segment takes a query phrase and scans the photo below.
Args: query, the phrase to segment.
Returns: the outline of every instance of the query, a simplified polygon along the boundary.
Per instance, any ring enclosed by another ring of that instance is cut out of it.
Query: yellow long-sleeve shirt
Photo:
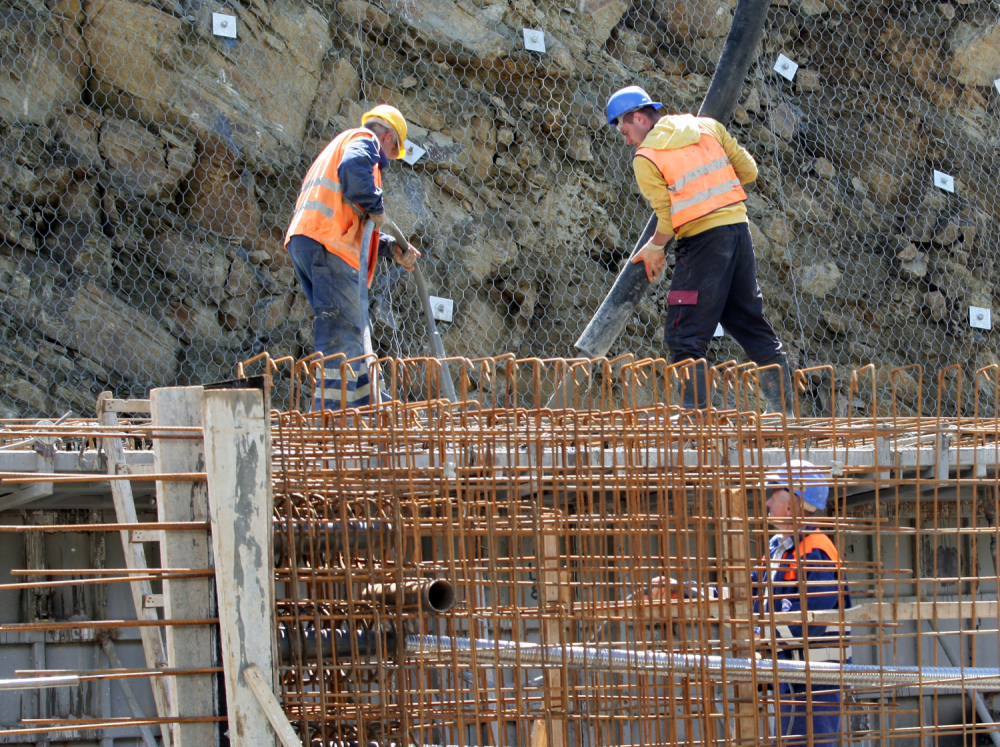
[[[698,142],[703,132],[710,134],[721,143],[741,183],[746,184],[755,180],[758,173],[756,164],[751,154],[734,139],[722,124],[713,119],[686,114],[682,115],[667,115],[661,118],[647,135],[640,147],[667,150],[681,148]],[[661,172],[649,159],[636,155],[633,160],[633,168],[639,189],[658,216],[658,231],[668,235],[675,233],[671,220],[670,199],[667,184]],[[716,210],[705,216],[683,225],[676,233],[678,239],[695,235],[718,226],[735,224],[748,221],[743,201]]]

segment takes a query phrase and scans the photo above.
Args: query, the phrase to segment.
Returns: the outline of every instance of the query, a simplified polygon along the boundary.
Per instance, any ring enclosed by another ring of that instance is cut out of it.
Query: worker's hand
[[[651,580],[650,588],[644,596],[647,602],[660,603],[668,601],[673,597],[676,597],[677,580],[669,577],[657,576]]]
[[[413,271],[416,265],[416,261],[421,256],[418,250],[410,244],[407,244],[407,251],[401,251],[398,244],[393,243],[392,248],[392,255],[394,259],[408,271]]]
[[[666,263],[665,259],[664,246],[659,246],[655,244],[651,240],[644,245],[636,254],[631,261],[634,263],[644,262],[645,266],[647,277],[650,282],[654,282],[659,278],[663,271]]]
[[[388,221],[388,218],[385,212],[378,214],[369,214],[369,216],[375,224],[376,228],[380,229],[385,226]]]

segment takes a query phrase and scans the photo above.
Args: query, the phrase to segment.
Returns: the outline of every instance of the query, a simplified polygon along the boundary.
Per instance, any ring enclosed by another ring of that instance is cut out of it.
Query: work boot
[[[680,380],[677,385],[678,394],[684,409],[707,409],[710,402],[710,395],[706,382],[707,371],[704,365],[694,365],[690,381]]]
[[[767,402],[766,412],[784,412],[789,419],[795,417],[791,375],[786,354],[781,354],[771,359],[763,362],[758,362],[760,390]],[[774,368],[775,364],[781,368]],[[772,367],[765,369],[766,365]]]

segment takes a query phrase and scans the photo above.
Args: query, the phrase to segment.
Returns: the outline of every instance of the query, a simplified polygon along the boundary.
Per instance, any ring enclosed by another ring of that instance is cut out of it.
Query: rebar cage
[[[250,0],[205,4],[181,0],[3,0],[0,4],[0,322],[7,351],[0,360],[0,416],[10,417],[88,414],[99,391],[140,398],[148,388],[230,379],[233,362],[263,350],[299,358],[312,351],[312,319],[282,242],[305,171],[329,140],[378,102],[397,105],[410,123],[408,138],[425,153],[414,163],[393,163],[384,179],[387,211],[420,250],[431,293],[455,305],[440,325],[446,351],[472,359],[510,353],[520,358],[568,356],[651,214],[631,175],[631,152],[603,114],[608,95],[624,85],[641,84],[672,112],[698,111],[733,21],[733,0],[579,0]],[[853,367],[867,364],[981,367],[996,363],[997,216],[996,7],[986,2],[882,2],[878,0],[774,0],[729,128],[761,167],[747,200],[766,312],[798,368],[831,363],[843,385]],[[378,355],[419,357],[427,352],[419,302],[405,271],[382,268],[371,291]],[[644,296],[610,355],[660,356],[667,281]],[[741,355],[732,338],[720,337],[707,350],[713,363]],[[947,389],[944,398],[970,415],[973,405]],[[525,30],[545,41],[545,53],[526,46]],[[831,402],[816,398],[809,412],[831,415]],[[906,407],[932,414],[934,402],[914,402]]]
[[[730,365],[713,369],[724,406],[690,413],[656,399],[602,409],[499,406],[478,396],[410,403],[397,400],[363,410],[310,412],[309,408],[273,410],[277,588],[283,706],[305,743],[557,745],[824,743],[970,744],[996,734],[990,715],[1000,678],[997,623],[999,422],[994,417],[908,416],[890,398],[881,417],[787,419],[757,412],[753,370]],[[753,599],[775,591],[772,577],[757,581],[770,533],[763,489],[770,471],[791,459],[809,459],[831,489],[827,511],[810,522],[834,541],[853,606],[832,613],[760,611]],[[775,695],[775,682],[832,686],[843,691],[841,730],[835,735],[775,735],[774,715],[793,698],[812,708],[810,696]],[[774,629],[813,621],[853,644],[853,666],[789,663],[779,652]],[[634,383],[683,378],[683,372],[658,360],[618,366],[595,362],[606,391],[635,392]],[[438,369],[424,361],[396,361],[382,367],[386,382],[400,381],[404,370],[425,372],[419,387],[435,392]],[[557,362],[521,362],[521,390],[540,389]],[[925,377],[913,369],[890,374],[899,397],[912,396]],[[855,392],[871,369],[833,386]],[[955,383],[942,371],[938,385]]]

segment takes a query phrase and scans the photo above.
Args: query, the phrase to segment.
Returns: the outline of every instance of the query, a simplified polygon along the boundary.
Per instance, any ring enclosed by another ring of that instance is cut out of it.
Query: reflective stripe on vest
[[[707,215],[720,208],[746,200],[746,195],[722,145],[713,135],[703,132],[699,142],[676,149],[661,150],[650,148],[639,148],[635,154],[649,159],[662,174],[667,184],[671,202],[671,221],[675,231],[687,223]]]
[[[356,139],[366,137],[377,141],[373,132],[363,128],[346,130],[331,141],[310,167],[302,183],[284,242],[286,246],[293,235],[305,235],[324,245],[327,250],[341,258],[352,267],[360,271],[361,242],[366,214],[358,205],[344,198],[338,172],[347,144]],[[366,279],[370,288],[376,267],[378,231],[372,235]],[[381,171],[377,163],[373,168],[373,179],[376,186],[382,187]]]

